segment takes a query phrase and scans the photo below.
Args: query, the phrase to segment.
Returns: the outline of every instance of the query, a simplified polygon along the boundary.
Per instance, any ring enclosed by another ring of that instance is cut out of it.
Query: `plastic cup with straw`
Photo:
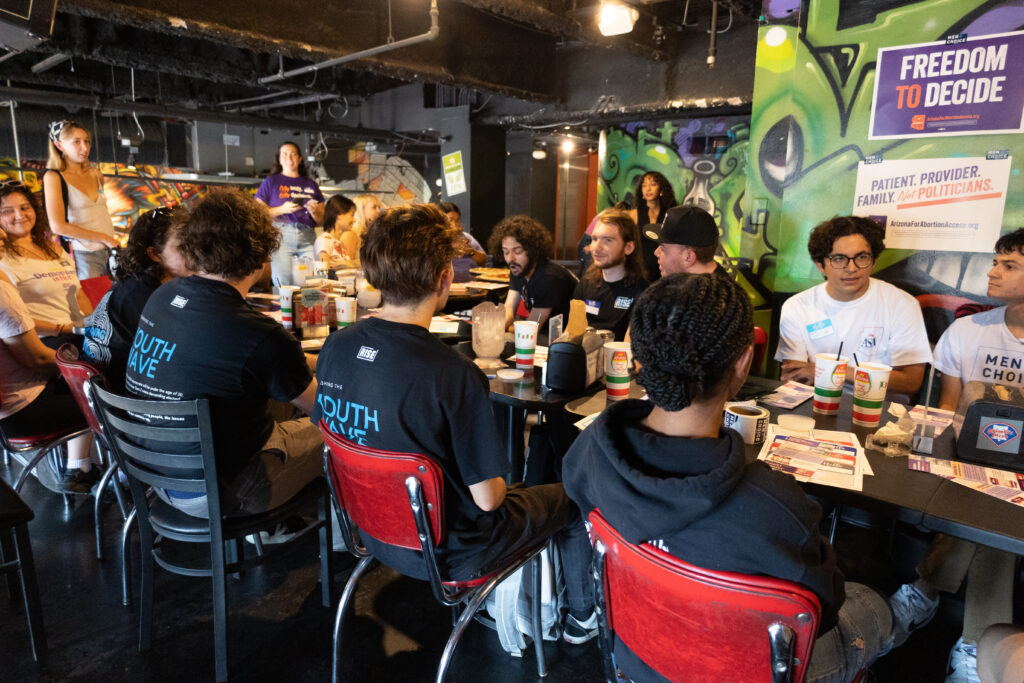
[[[828,415],[835,415],[838,411],[846,376],[847,366],[849,359],[841,356],[842,346],[842,341],[836,354],[820,353],[815,355],[815,368],[813,409],[816,413]]]

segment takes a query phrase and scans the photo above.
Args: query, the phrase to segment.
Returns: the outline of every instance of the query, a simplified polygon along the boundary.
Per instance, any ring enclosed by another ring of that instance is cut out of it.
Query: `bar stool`
[[[12,600],[16,598],[17,590],[20,586],[28,622],[33,655],[36,662],[46,651],[47,647],[33,559],[27,523],[35,517],[33,512],[6,481],[0,479],[0,571],[7,576],[9,590]],[[20,584],[15,584],[14,579],[15,574],[19,577]]]

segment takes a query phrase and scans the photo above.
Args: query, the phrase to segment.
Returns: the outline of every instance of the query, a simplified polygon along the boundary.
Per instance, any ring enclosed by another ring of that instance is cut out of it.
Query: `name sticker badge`
[[[622,310],[626,310],[631,306],[634,298],[630,297],[621,296],[616,298],[614,305],[614,308]]]
[[[834,335],[835,332],[833,324],[830,318],[826,318],[826,319],[807,325],[806,329],[811,340],[815,340]]]
[[[587,314],[592,315],[599,315],[600,307],[600,302],[593,300],[585,300],[585,309]]]

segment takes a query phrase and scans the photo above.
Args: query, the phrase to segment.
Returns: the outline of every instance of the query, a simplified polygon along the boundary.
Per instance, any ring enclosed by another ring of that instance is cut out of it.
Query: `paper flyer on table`
[[[760,398],[760,402],[764,404],[785,409],[791,409],[795,408],[813,396],[814,391],[813,387],[801,384],[793,381],[789,381],[777,388],[776,391]]]
[[[1024,507],[1024,474],[991,468],[970,463],[912,455],[908,459],[908,469],[931,473],[990,496]]]
[[[758,457],[774,469],[790,474],[798,480],[858,491],[862,490],[867,459],[855,436],[848,433],[821,431],[821,435],[795,434],[780,428],[776,425],[770,425],[768,437]]]

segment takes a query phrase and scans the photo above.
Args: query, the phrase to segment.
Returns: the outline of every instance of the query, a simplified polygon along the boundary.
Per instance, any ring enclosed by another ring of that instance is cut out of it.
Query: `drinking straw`
[[[843,345],[843,341],[842,340],[840,344],[835,358],[837,362],[838,362],[841,356],[841,353]]]
[[[934,377],[934,367],[929,374],[929,379],[925,396],[925,401],[924,405],[925,409],[925,418],[927,421],[929,414],[929,409],[930,397],[932,390],[932,385]]]
[[[854,352],[853,354],[852,354],[855,361],[855,363],[858,367],[860,365],[856,355]]]

